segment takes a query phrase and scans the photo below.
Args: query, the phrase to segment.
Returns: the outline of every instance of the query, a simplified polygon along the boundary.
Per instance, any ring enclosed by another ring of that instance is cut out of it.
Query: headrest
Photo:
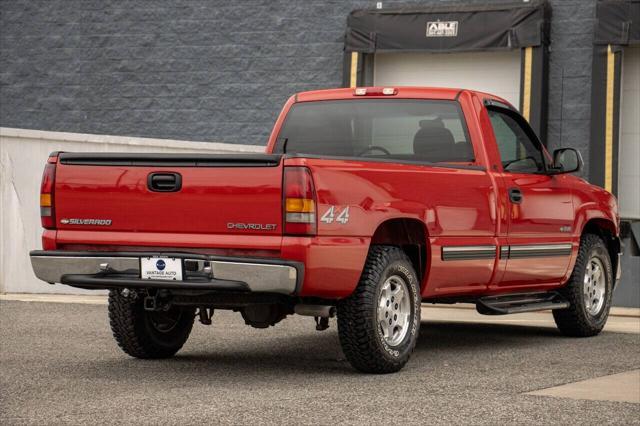
[[[440,119],[427,119],[419,121],[419,124],[420,128],[428,128],[437,127],[444,128],[444,124],[442,120]]]
[[[421,127],[414,137],[413,148],[415,154],[428,161],[434,162],[447,161],[452,161],[457,157],[455,140],[451,132],[447,129],[443,127]],[[421,120],[424,121],[431,121],[429,120]]]

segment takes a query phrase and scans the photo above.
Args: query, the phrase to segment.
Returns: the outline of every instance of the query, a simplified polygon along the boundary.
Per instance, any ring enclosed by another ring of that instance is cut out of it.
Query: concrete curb
[[[107,304],[107,295],[78,295],[56,294],[39,294],[17,293],[4,293],[0,295],[0,301],[42,302],[49,303],[65,303],[88,304],[93,304],[100,305]]]
[[[66,303],[93,304],[107,304],[107,295],[76,295],[54,294],[40,294],[18,293],[0,293],[0,300],[14,301],[33,302]],[[640,308],[613,307],[610,312],[610,316],[621,317],[640,318]],[[460,303],[461,304],[449,305],[440,304],[436,305],[423,304],[423,308],[427,308],[430,306],[436,306],[437,308],[475,310],[475,305],[472,304]]]

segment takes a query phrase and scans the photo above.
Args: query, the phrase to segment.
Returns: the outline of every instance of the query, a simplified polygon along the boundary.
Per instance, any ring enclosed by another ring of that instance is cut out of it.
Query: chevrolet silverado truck
[[[614,196],[570,173],[579,171],[583,163],[577,150],[562,148],[549,155],[525,119],[504,99],[471,90],[428,88],[362,87],[299,93],[289,99],[276,122],[263,155],[52,153],[45,167],[40,196],[43,250],[30,252],[33,269],[40,280],[79,288],[109,290],[109,319],[115,339],[124,352],[140,359],[173,357],[186,341],[196,319],[210,325],[215,308],[239,311],[247,325],[259,328],[271,327],[293,313],[314,317],[316,330],[324,330],[335,315],[341,347],[350,364],[364,373],[391,373],[403,368],[414,349],[420,328],[421,304],[474,302],[479,312],[488,316],[550,309],[561,333],[571,336],[595,336],[607,321],[613,289],[620,276],[619,216]]]

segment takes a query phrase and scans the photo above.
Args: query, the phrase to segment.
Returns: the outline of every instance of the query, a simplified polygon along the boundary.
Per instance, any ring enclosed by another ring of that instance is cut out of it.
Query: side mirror
[[[551,174],[560,174],[577,172],[581,170],[583,166],[583,161],[580,153],[576,149],[570,148],[561,148],[553,151],[553,166],[550,171]]]

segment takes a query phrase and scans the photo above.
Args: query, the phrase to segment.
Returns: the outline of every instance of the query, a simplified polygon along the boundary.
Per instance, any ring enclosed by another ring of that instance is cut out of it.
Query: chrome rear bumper
[[[76,287],[93,289],[130,288],[200,289],[205,290],[264,292],[286,294],[295,294],[299,288],[303,273],[303,264],[275,259],[232,258],[183,253],[91,252],[31,251],[30,256],[34,273],[40,279],[51,284],[59,283]],[[140,268],[140,257],[159,257],[181,258],[184,273],[182,281],[153,280],[141,279]]]

